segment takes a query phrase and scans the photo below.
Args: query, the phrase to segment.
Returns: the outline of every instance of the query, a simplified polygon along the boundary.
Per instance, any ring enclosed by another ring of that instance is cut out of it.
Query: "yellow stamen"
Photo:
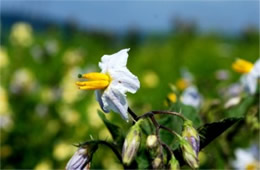
[[[232,65],[233,70],[240,73],[245,74],[243,73],[248,73],[252,70],[253,66],[253,63],[250,62],[242,59],[237,59]]]
[[[169,93],[168,96],[167,96],[169,100],[173,103],[175,103],[177,101],[177,97],[175,93]]]
[[[189,86],[189,82],[187,80],[183,79],[179,79],[176,84],[176,85],[180,90],[184,90],[185,89]]]
[[[94,72],[92,73],[83,74],[82,77],[83,78],[85,78],[91,80],[105,80],[109,81],[109,76],[105,74],[101,73]]]
[[[80,87],[78,88],[84,90],[89,90],[104,89],[109,85],[110,81],[110,77],[108,75],[101,73],[86,73],[88,74],[79,75],[79,78],[85,78],[89,80],[87,81],[80,81],[76,82],[76,85]]]
[[[97,80],[99,81],[90,81],[80,82],[76,82],[76,85],[78,85],[80,89],[87,90],[99,89],[103,89],[107,87],[109,84],[109,82],[107,81],[101,80]]]
[[[248,170],[257,170],[257,163],[255,162],[251,162],[253,163],[247,164],[245,169]]]

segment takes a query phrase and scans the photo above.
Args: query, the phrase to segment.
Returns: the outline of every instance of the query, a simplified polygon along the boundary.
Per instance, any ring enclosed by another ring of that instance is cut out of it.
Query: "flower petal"
[[[107,69],[112,69],[124,67],[126,66],[128,57],[128,51],[131,49],[123,49],[116,53],[111,55],[106,55],[102,56],[101,61],[100,63],[99,61],[99,66],[101,69],[103,74],[104,73],[105,73],[109,70]]]
[[[253,68],[251,72],[251,74],[255,75],[256,77],[260,78],[260,59],[258,59],[255,63]]]
[[[125,67],[126,68],[122,68],[119,70],[111,70],[109,73],[112,79],[111,86],[115,87],[122,93],[130,92],[131,93],[135,93],[140,87],[140,83],[137,77],[134,75]]]
[[[118,90],[115,88],[111,88],[111,87],[106,90],[105,91],[102,96],[102,101],[104,105],[103,108],[105,110],[113,110],[115,112],[119,113],[123,119],[128,120],[128,116],[127,112],[128,104],[126,98],[126,96]]]
[[[241,82],[245,89],[245,91],[246,91],[250,94],[255,94],[257,89],[257,78],[255,74],[249,74],[251,73],[247,74],[241,77]]]
[[[199,93],[197,88],[195,86],[191,86],[186,89],[185,90],[182,95],[181,98],[183,104],[188,105],[189,105],[195,108],[199,108],[200,105],[202,101],[202,98]]]
[[[96,99],[99,103],[102,110],[106,113],[110,112],[109,111],[109,110],[104,109],[104,104],[102,100],[102,91],[100,90],[96,90],[95,93]]]
[[[66,166],[66,170],[73,170],[84,169],[86,166],[89,160],[88,156],[84,153],[86,152],[85,149],[79,148],[78,152],[77,150],[76,152],[69,161]]]

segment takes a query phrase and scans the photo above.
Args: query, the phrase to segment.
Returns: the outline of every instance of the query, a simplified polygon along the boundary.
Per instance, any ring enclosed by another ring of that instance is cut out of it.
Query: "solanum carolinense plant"
[[[66,169],[70,170],[83,169],[89,169],[91,166],[91,161],[93,156],[97,150],[99,145],[106,145],[113,151],[125,169],[180,169],[189,167],[193,169],[199,168],[199,152],[212,141],[234,124],[244,119],[243,115],[224,118],[216,122],[200,125],[200,118],[198,115],[198,111],[202,103],[202,99],[196,87],[193,85],[181,94],[176,88],[172,87],[172,94],[168,96],[167,103],[169,110],[162,110],[148,111],[144,113],[135,113],[130,107],[127,101],[126,92],[135,93],[140,87],[140,83],[137,76],[130,72],[126,67],[129,49],[124,49],[114,54],[103,56],[99,65],[101,72],[79,74],[80,81],[75,84],[82,90],[95,90],[96,98],[100,105],[101,111],[97,112],[114,138],[110,141],[105,140],[90,140],[78,145],[78,150],[70,160],[67,165]],[[255,95],[259,76],[259,64],[254,65],[240,59],[233,64],[233,69],[241,73],[247,73],[242,80],[249,79],[254,81],[248,88],[244,80],[242,84],[250,92],[240,97],[245,99],[250,96]],[[132,125],[126,134],[119,133],[120,128],[107,120],[103,112],[108,113],[112,111],[120,114],[123,120]],[[213,111],[212,107],[213,103],[210,103],[208,108],[203,110],[204,112]],[[219,112],[225,107],[218,107]]]

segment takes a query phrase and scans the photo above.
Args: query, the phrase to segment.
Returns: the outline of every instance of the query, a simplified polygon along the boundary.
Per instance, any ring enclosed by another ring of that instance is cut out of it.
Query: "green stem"
[[[183,121],[189,120],[181,114],[176,112],[166,111],[150,111],[154,114],[165,114],[177,116],[181,118],[182,120],[183,118]]]
[[[103,140],[91,140],[93,141],[88,141],[81,145],[83,145],[93,143],[102,144],[110,148],[115,154],[120,162],[122,163],[122,159],[121,155],[117,149],[116,149],[115,145]]]
[[[138,116],[134,113],[130,107],[128,107],[128,111],[129,113],[136,122],[138,120]]]

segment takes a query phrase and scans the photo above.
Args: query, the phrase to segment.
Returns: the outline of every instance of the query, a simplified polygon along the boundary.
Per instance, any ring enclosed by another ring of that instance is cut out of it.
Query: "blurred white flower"
[[[33,89],[36,85],[35,79],[33,74],[32,71],[26,68],[22,68],[20,69],[15,71],[11,81],[11,87],[10,85],[11,91],[11,92],[15,93],[19,93],[23,91],[28,92],[33,90]]]
[[[10,39],[13,44],[18,45],[25,47],[27,47],[31,45],[33,41],[33,34],[32,36],[33,31],[32,26],[24,22],[19,22],[17,23],[16,23],[12,26],[11,31]]]
[[[238,96],[242,93],[243,89],[242,85],[239,83],[233,83],[235,84],[231,84],[228,88],[224,93],[225,93],[224,95],[228,97],[234,97]]]
[[[66,50],[63,56],[63,59],[64,63],[70,66],[76,65],[80,63],[82,63],[84,55],[83,50],[79,48],[75,48],[77,49],[70,49]]]
[[[199,108],[202,102],[202,98],[198,91],[198,90],[195,86],[191,86],[187,88],[186,88],[181,96],[181,101],[183,104],[191,106],[195,108]]]
[[[235,151],[235,155],[236,159],[231,162],[231,163],[233,167],[234,168],[238,170],[256,170],[260,169],[260,164],[259,160],[256,159],[252,150],[247,149],[247,150],[242,149],[238,149]]]
[[[194,79],[192,75],[186,68],[182,68],[181,71],[181,78],[177,80],[176,85],[180,90],[184,90],[185,89],[191,85],[192,85],[192,83]]]
[[[224,108],[226,108],[226,109],[236,105],[240,103],[241,99],[241,97],[239,96],[235,97],[230,98],[226,103],[225,102]]]
[[[217,80],[228,80],[230,76],[229,73],[229,71],[228,70],[220,69],[222,70],[218,70],[215,72],[215,76]]]
[[[135,93],[139,89],[140,85],[138,78],[129,71],[126,66],[128,57],[128,53],[129,49],[124,49],[112,55],[104,55],[101,60],[98,66],[102,69],[101,73],[91,73],[80,75],[80,77],[88,79],[88,81],[78,82],[76,83],[80,89],[85,90],[96,90],[96,97],[103,111],[108,113],[111,110],[116,111],[114,112],[120,113],[121,117],[128,121],[128,116],[127,112],[128,106],[125,93],[128,92]]]
[[[7,52],[5,48],[1,46],[0,47],[0,69],[3,68],[9,64],[9,61]]]
[[[36,105],[35,110],[35,111],[38,115],[42,117],[46,115],[47,114],[49,109],[48,106],[42,103],[40,103]]]
[[[32,47],[30,51],[31,54],[33,58],[36,62],[41,62],[43,58],[44,53],[42,47],[39,45],[36,45],[32,46]]]
[[[244,74],[241,78],[241,83],[243,86],[246,92],[247,92],[252,95],[255,94],[257,89],[258,83],[260,76],[260,59],[257,60],[255,64],[252,63],[245,60],[239,59],[232,64],[232,68],[237,72]]]
[[[13,125],[13,121],[10,114],[6,114],[4,115],[0,115],[0,129],[4,129],[7,130],[11,129]]]
[[[54,55],[58,52],[59,48],[58,43],[56,40],[52,39],[53,40],[47,40],[44,45],[46,50],[49,55]]]

